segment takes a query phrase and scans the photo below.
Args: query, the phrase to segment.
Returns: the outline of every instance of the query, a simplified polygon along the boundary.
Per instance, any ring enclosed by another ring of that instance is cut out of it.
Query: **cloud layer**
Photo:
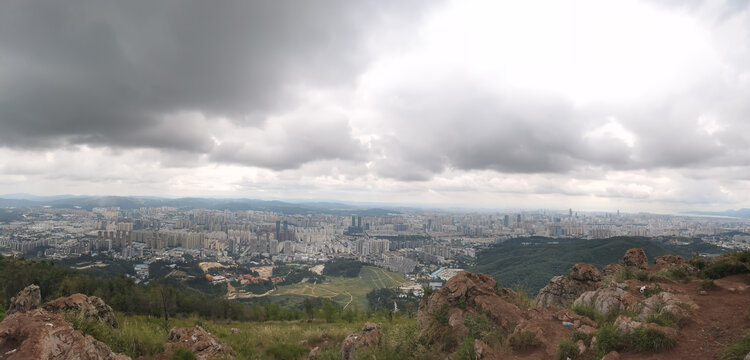
[[[614,4],[582,0],[564,5],[540,0],[519,3],[473,0],[440,2],[362,1],[185,2],[171,1],[8,1],[0,4],[0,153],[0,192],[207,195],[350,199],[491,207],[586,207],[668,211],[694,207],[712,208],[750,206],[750,120],[750,9],[737,1],[697,1],[676,6],[669,2],[630,1]]]

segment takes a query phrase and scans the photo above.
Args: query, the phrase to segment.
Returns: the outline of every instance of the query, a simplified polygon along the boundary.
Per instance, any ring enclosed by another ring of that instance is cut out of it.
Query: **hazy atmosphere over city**
[[[543,1],[148,1],[47,1],[7,0],[0,2],[0,193],[237,197],[272,199],[311,199],[486,208],[539,208],[670,212],[750,207],[750,4],[746,1]]]

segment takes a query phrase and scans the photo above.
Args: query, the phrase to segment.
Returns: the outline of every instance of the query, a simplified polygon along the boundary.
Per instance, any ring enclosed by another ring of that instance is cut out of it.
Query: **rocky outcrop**
[[[687,317],[691,310],[697,309],[697,305],[687,297],[677,295],[667,292],[661,292],[642,301],[639,305],[640,309],[638,317],[639,321],[646,321],[650,315],[661,315],[666,313],[670,313],[678,319]]]
[[[375,346],[379,343],[383,335],[381,328],[378,324],[367,322],[360,333],[350,335],[346,338],[344,340],[341,347],[341,355],[343,360],[351,360],[355,358],[356,351],[361,350]]]
[[[197,360],[224,359],[234,359],[235,353],[231,347],[221,342],[213,335],[204,330],[201,326],[196,325],[194,328],[172,328],[164,345],[164,353],[166,358],[170,358],[172,353],[178,348],[186,348],[193,352]]]
[[[578,298],[574,301],[574,305],[591,306],[600,313],[606,315],[613,311],[621,312],[631,309],[635,306],[638,300],[634,295],[624,290],[622,284],[613,283],[609,286],[592,291],[585,292]]]
[[[599,285],[601,278],[601,273],[592,265],[583,263],[579,263],[574,265],[570,272],[569,276],[557,276],[552,278],[548,285],[540,290],[536,300],[537,307],[546,307],[553,306],[566,308],[582,294],[587,291],[595,290]]]
[[[438,321],[433,315],[440,312],[445,312],[449,327],[460,335],[465,331],[463,327],[463,315],[466,309],[472,309],[489,314],[495,324],[507,331],[513,328],[521,319],[521,310],[495,291],[496,283],[489,275],[471,273],[463,271],[447,281],[443,288],[433,293],[420,303],[418,315],[418,326],[421,331],[433,328]]]
[[[501,359],[492,351],[491,347],[482,341],[478,339],[474,341],[474,351],[476,360],[497,360]]]
[[[111,307],[105,303],[102,299],[94,296],[88,296],[79,293],[66,297],[62,297],[49,302],[43,305],[43,309],[57,313],[71,313],[88,319],[92,319],[106,324],[112,327],[117,327],[117,321],[114,313]]]
[[[24,313],[38,307],[41,301],[41,297],[40,288],[36,285],[29,285],[18,293],[15,297],[12,297],[6,315],[10,315],[16,313]]]
[[[675,255],[665,255],[654,258],[654,263],[657,265],[680,265],[685,263],[685,261],[682,257]]]
[[[630,333],[631,332],[638,328],[646,328],[650,329],[657,330],[663,333],[669,338],[676,341],[678,335],[678,331],[674,328],[662,326],[652,323],[639,322],[630,318],[626,316],[618,316],[614,324],[615,329],[622,334]]]
[[[646,269],[648,266],[648,259],[645,252],[642,248],[632,248],[627,250],[621,262],[626,266],[631,266],[636,267],[642,269]]]
[[[87,335],[76,330],[58,314],[52,313],[42,309],[36,309],[23,312],[17,312],[6,317],[0,324],[0,359],[6,360],[39,359],[121,360],[130,359],[127,356],[115,353],[106,345]]]

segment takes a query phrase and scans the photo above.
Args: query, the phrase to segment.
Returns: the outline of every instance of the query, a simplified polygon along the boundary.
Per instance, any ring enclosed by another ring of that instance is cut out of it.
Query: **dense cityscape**
[[[360,215],[354,210],[351,215],[333,215],[322,212],[311,214],[286,214],[268,211],[240,210],[181,209],[174,207],[148,207],[133,209],[122,209],[118,207],[95,207],[88,210],[35,207],[23,209],[21,219],[0,223],[0,252],[6,255],[60,259],[96,254],[148,264],[158,260],[181,261],[184,255],[225,265],[250,264],[260,266],[281,263],[324,263],[335,258],[351,258],[396,272],[409,274],[421,271],[430,273],[439,268],[462,268],[468,266],[482,249],[512,238],[533,237],[596,239],[620,236],[655,237],[671,237],[676,240],[699,238],[706,242],[728,249],[750,249],[750,221],[738,218],[614,213],[588,213],[573,211],[461,212],[411,209],[381,210],[379,215]]]

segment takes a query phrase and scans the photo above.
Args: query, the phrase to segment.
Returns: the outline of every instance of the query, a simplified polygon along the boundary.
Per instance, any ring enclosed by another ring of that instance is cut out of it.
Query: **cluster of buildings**
[[[105,253],[114,257],[145,263],[158,259],[177,259],[184,255],[236,264],[287,262],[315,263],[324,262],[336,257],[350,257],[395,271],[409,273],[423,267],[461,267],[475,257],[479,249],[510,238],[533,236],[588,238],[605,238],[615,236],[656,236],[697,237],[726,248],[750,248],[750,221],[743,219],[642,214],[598,213],[580,213],[572,211],[480,212],[456,212],[421,210],[406,210],[378,215],[336,215],[325,213],[294,215],[263,211],[245,210],[241,211],[155,207],[132,209],[109,207],[86,209],[59,209],[40,207],[25,209],[22,220],[0,223],[0,253],[60,258],[90,253]]]

